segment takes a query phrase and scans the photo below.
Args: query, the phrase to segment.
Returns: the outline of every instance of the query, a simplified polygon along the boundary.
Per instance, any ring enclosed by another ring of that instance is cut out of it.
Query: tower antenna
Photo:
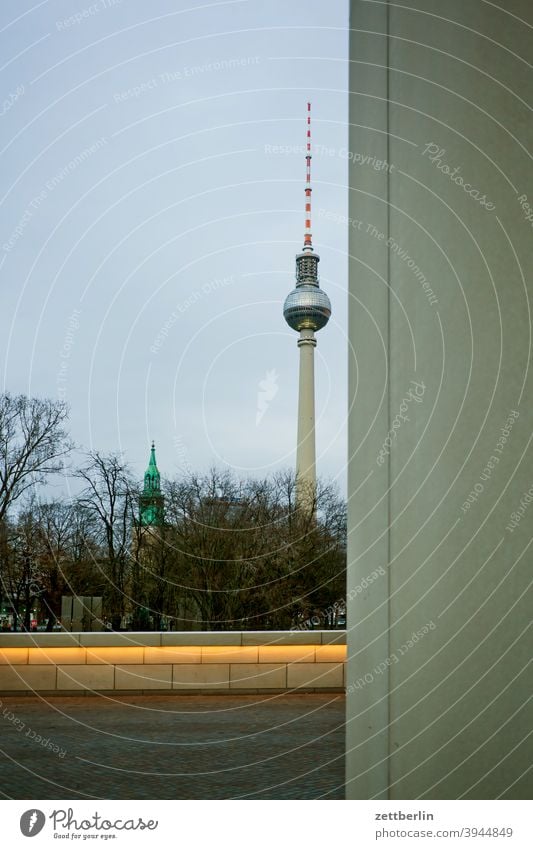
[[[312,245],[311,218],[311,161],[312,157],[311,148],[311,103],[307,102],[307,128],[306,151],[306,161],[305,210],[304,250],[313,250]]]

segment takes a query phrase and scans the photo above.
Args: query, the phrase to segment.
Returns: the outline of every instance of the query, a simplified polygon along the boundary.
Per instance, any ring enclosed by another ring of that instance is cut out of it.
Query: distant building
[[[61,623],[64,629],[68,631],[79,632],[101,631],[105,629],[104,622],[102,615],[102,597],[88,596],[67,596],[63,595],[61,599]]]
[[[144,486],[143,491],[139,497],[139,522],[142,527],[161,527],[164,522],[164,497],[161,492],[160,475],[157,465],[155,453],[155,445],[152,441],[149,463],[144,476]]]

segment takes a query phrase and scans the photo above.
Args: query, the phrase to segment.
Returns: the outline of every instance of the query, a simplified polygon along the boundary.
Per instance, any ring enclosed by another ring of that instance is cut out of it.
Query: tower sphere
[[[303,284],[299,285],[289,293],[285,301],[283,309],[284,318],[290,327],[296,331],[307,330],[318,331],[326,325],[331,315],[331,305],[328,295],[316,284]]]

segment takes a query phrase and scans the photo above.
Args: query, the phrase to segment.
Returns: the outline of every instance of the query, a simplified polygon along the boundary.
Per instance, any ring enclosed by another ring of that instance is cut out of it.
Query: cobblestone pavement
[[[0,793],[4,798],[25,799],[208,799],[296,799],[343,798],[344,764],[344,697],[335,693],[261,696],[186,696],[72,697],[2,697],[0,707]]]

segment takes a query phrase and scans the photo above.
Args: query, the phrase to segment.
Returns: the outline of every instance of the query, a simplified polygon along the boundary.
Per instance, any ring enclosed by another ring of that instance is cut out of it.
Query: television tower
[[[304,242],[302,252],[296,255],[296,285],[286,298],[283,309],[284,318],[291,328],[299,332],[298,346],[300,351],[296,476],[296,497],[298,506],[313,505],[316,487],[315,410],[314,387],[314,350],[316,343],[315,333],[326,325],[331,315],[331,306],[329,298],[319,285],[318,270],[319,255],[313,251],[311,225],[311,104],[307,103],[307,126]]]

